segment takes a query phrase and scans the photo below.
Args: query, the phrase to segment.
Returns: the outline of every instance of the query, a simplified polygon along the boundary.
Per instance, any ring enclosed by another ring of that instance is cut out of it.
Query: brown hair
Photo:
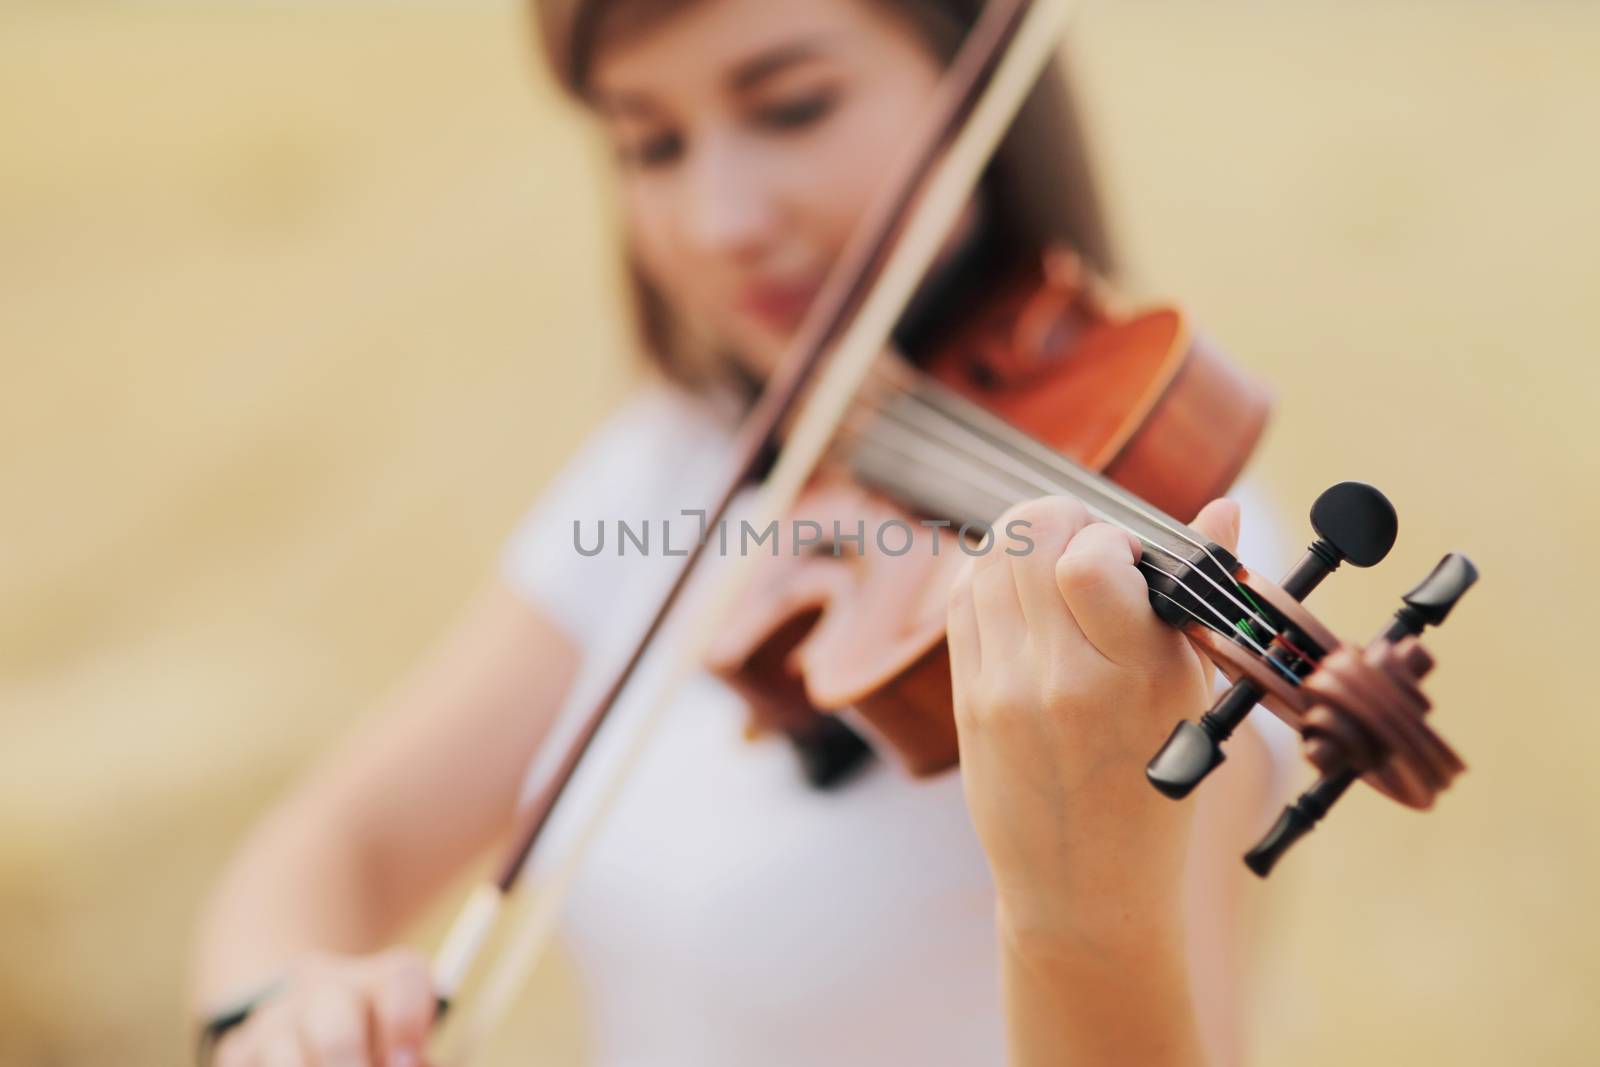
[[[1103,275],[1117,268],[1088,157],[1085,135],[1062,61],[1052,60],[998,151],[984,180],[993,225],[1030,251],[1054,242],[1066,242]],[[540,38],[550,67],[561,85],[581,102],[588,102],[590,64],[600,42],[618,30],[634,31],[696,0],[533,0]],[[726,376],[731,362],[708,350],[705,343],[690,336],[665,299],[643,276],[636,264],[629,264],[638,329],[647,351],[669,377],[695,387]],[[980,10],[983,0],[872,0],[892,7],[923,39],[936,55],[948,63]]]

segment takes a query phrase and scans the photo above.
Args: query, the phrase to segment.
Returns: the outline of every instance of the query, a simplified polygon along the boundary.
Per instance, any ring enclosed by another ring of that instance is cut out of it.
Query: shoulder
[[[608,522],[659,520],[704,505],[708,486],[722,467],[737,423],[738,407],[730,397],[696,395],[669,384],[651,383],[636,390],[596,427],[524,515],[504,545],[500,563],[501,578],[510,589],[553,615],[568,634],[584,644],[601,620],[597,605],[613,603],[652,581],[661,563],[656,557],[619,559],[609,553],[594,558],[576,550],[577,530]]]
[[[577,458],[597,452],[637,448],[649,450],[638,458],[649,458],[660,446],[721,447],[731,438],[738,414],[735,401],[724,394],[698,394],[665,382],[651,382],[637,388],[597,427],[586,441]]]
[[[572,512],[591,512],[609,503],[639,502],[639,493],[676,480],[673,475],[684,475],[710,457],[720,455],[732,439],[737,413],[724,398],[695,395],[670,384],[654,382],[638,388],[612,411],[586,438],[553,481],[542,491],[533,512],[555,508]]]

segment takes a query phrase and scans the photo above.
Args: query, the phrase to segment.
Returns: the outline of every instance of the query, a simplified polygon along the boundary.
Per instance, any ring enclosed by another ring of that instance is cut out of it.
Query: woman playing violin
[[[1238,855],[1265,815],[1268,750],[1252,735],[1232,746],[1229,775],[1195,805],[1171,804],[1147,786],[1142,769],[1173,723],[1208,704],[1213,671],[1151,611],[1136,541],[1063,496],[1020,504],[996,526],[1025,522],[1033,549],[966,558],[948,600],[948,636],[961,772],[916,781],[880,759],[828,791],[805,784],[781,738],[743,739],[737,698],[707,675],[685,688],[587,859],[563,918],[562,940],[582,979],[596,1064],[1222,1064],[1239,1060],[1249,944]],[[583,687],[675,559],[575,551],[574,525],[681,518],[723,456],[742,406],[783,352],[934,89],[978,6],[970,0],[550,0],[536,6],[553,67],[615,147],[615,185],[650,380],[591,439],[511,538],[495,578],[385,711],[286,797],[246,842],[218,886],[198,933],[195,998],[199,1012],[269,989],[214,1051],[227,1067],[416,1067],[435,1017],[425,960],[391,941],[509,826],[532,765],[570,693]],[[974,285],[993,267],[1064,241],[1101,272],[1113,267],[1061,71],[1050,70],[996,160],[936,269],[946,287]],[[896,348],[913,364],[939,339],[946,300],[915,301],[896,333]],[[1203,509],[1193,528],[1230,549],[1239,539],[1239,508],[1221,500]]]

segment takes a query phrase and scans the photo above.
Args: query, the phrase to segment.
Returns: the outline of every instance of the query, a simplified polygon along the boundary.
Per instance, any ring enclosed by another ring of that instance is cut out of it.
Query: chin
[[[781,334],[765,329],[747,327],[737,331],[731,331],[727,334],[731,339],[735,356],[744,367],[764,379],[773,371],[781,360],[792,338],[792,334]]]

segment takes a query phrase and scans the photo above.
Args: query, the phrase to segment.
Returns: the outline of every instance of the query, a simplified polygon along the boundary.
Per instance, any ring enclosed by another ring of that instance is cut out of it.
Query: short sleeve
[[[547,613],[587,652],[607,643],[607,635],[626,628],[633,615],[670,581],[679,560],[663,553],[661,539],[668,529],[695,523],[681,512],[705,507],[719,471],[727,464],[733,424],[727,407],[662,384],[640,391],[600,425],[517,525],[503,548],[499,570],[508,587]],[[620,529],[622,525],[656,540],[643,551],[632,541],[623,552]]]

